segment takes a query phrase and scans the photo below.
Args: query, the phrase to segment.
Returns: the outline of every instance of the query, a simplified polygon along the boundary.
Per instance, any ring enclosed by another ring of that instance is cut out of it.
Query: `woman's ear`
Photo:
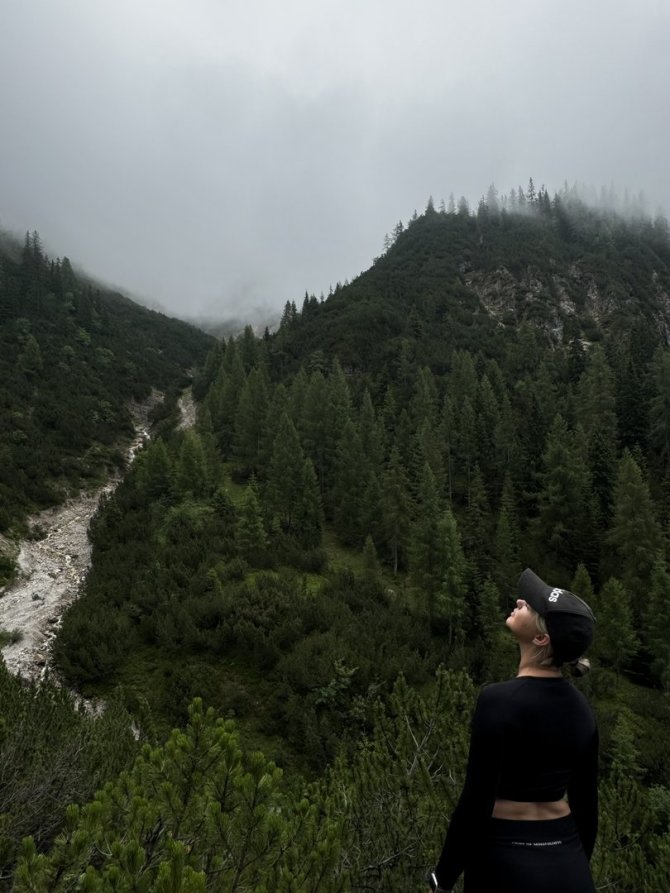
[[[546,633],[538,633],[533,640],[533,644],[538,647],[542,648],[550,644],[550,636]]]

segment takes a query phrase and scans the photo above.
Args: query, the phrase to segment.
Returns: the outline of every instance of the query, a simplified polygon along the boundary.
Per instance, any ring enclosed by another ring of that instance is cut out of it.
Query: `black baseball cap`
[[[519,596],[527,602],[545,621],[550,638],[556,665],[576,660],[583,655],[592,642],[594,634],[595,617],[589,606],[575,594],[562,588],[549,586],[528,567],[520,576],[518,583]]]

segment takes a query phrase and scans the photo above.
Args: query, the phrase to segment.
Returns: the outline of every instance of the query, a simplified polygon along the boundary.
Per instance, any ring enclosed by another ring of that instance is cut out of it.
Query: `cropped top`
[[[570,682],[561,677],[519,676],[512,680],[486,686],[480,693],[473,717],[468,765],[462,794],[452,816],[441,856],[435,870],[440,887],[450,889],[481,842],[496,799],[537,802],[561,800],[567,792],[569,805],[584,849],[589,859],[593,850],[597,829],[597,782],[598,736],[595,720],[587,700]]]

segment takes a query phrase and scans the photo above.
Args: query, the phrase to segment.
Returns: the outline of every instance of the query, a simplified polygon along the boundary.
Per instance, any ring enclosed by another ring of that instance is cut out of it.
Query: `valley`
[[[0,597],[0,628],[17,634],[17,640],[3,648],[3,658],[9,671],[28,680],[40,679],[48,669],[50,646],[60,626],[62,614],[77,597],[91,563],[91,545],[88,534],[89,523],[97,510],[101,499],[112,493],[122,478],[118,473],[99,488],[73,496],[62,505],[39,512],[29,518],[31,536],[20,543],[17,561],[18,572],[16,580],[8,586]],[[164,397],[154,390],[148,399],[130,406],[136,435],[124,451],[129,466],[139,451],[149,441],[149,413]],[[190,391],[181,397],[180,407],[184,407],[182,423],[192,425],[194,412]]]

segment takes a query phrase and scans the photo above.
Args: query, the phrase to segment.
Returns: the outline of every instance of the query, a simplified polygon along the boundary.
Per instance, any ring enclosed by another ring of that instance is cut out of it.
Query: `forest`
[[[120,437],[133,433],[128,401],[145,399],[153,388],[164,393],[183,387],[188,380],[188,368],[202,362],[212,340],[197,329],[144,308],[75,274],[68,258],[50,259],[43,249],[39,233],[27,233],[22,245],[10,236],[0,234],[0,496],[0,534],[9,531],[31,511],[60,503],[70,490],[75,491],[105,477],[109,470],[124,465],[119,448]]]
[[[93,562],[82,595],[65,616],[52,654],[61,679],[84,694],[103,697],[110,706],[99,720],[85,716],[53,681],[29,688],[2,674],[0,828],[4,886],[16,890],[407,890],[435,859],[462,782],[470,713],[479,685],[515,674],[515,649],[502,624],[524,566],[589,600],[598,619],[592,673],[577,682],[596,709],[601,733],[601,825],[593,866],[597,889],[656,892],[670,885],[670,761],[665,744],[670,726],[670,543],[670,242],[666,220],[633,214],[627,218],[588,207],[567,189],[551,198],[531,184],[508,198],[490,192],[473,214],[462,200],[400,222],[369,270],[323,297],[287,303],[277,332],[179,342],[181,370],[197,367],[192,387],[199,406],[196,427],[180,431],[164,421],[92,523]],[[18,281],[30,295],[36,242],[29,236],[22,256],[3,264],[3,308],[18,317]],[[33,335],[40,355],[64,336],[60,324],[78,313],[52,285],[53,341]],[[167,386],[155,368],[143,367],[142,379],[127,383],[132,394],[184,384],[178,373]],[[36,354],[15,320],[6,337],[13,350]],[[33,494],[16,488],[11,505],[42,504]],[[117,377],[114,405],[121,414],[127,394]],[[35,387],[30,366],[22,364],[23,388]],[[144,337],[159,339],[147,320]]]

